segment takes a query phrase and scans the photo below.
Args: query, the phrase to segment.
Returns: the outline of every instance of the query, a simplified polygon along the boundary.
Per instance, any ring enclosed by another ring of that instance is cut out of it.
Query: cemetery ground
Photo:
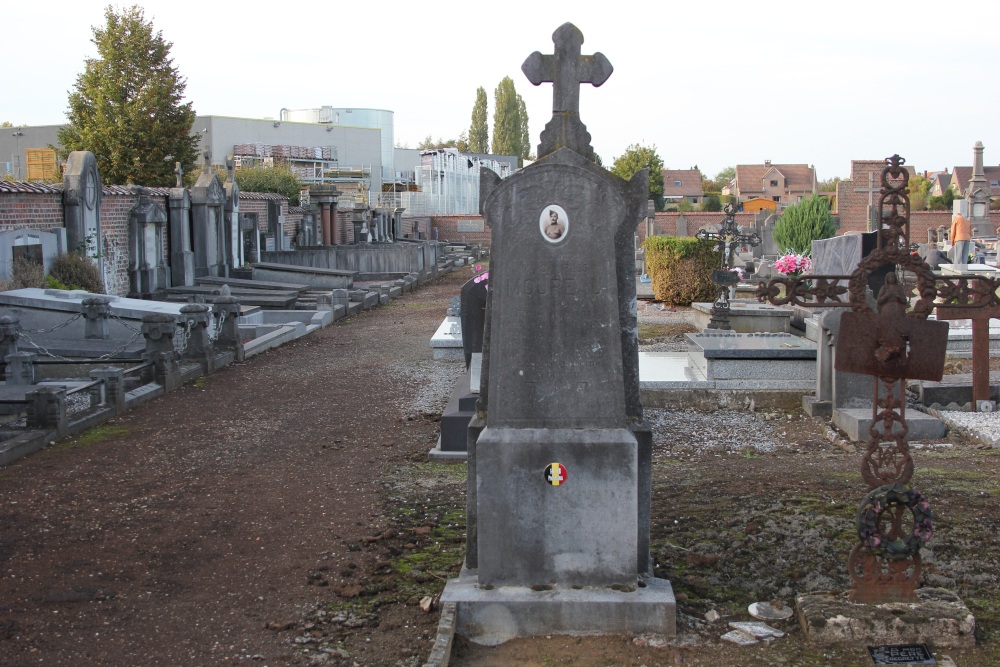
[[[404,297],[191,384],[91,431],[0,470],[0,662],[6,665],[422,665],[437,633],[438,612],[423,610],[459,570],[464,548],[465,465],[426,462],[437,436],[437,420],[461,368],[461,362],[432,361],[428,341],[468,274],[456,271]],[[758,600],[794,604],[795,594],[847,587],[846,557],[855,539],[852,514],[866,491],[858,469],[861,453],[818,420],[795,413],[755,411],[703,413],[646,409],[654,428],[652,547],[656,575],[671,580],[678,598],[678,637],[533,638],[484,649],[458,640],[452,665],[720,665],[871,665],[863,645],[810,646],[794,622],[774,623],[789,636],[741,648],[718,640],[732,620],[750,620],[746,605]],[[978,619],[975,650],[936,649],[962,667],[1000,665],[1000,451],[955,435],[914,448],[915,484],[932,499],[936,532],[924,554],[926,584],[958,590]],[[681,333],[692,330],[683,309],[673,313],[641,307],[642,338],[661,347],[681,346]]]

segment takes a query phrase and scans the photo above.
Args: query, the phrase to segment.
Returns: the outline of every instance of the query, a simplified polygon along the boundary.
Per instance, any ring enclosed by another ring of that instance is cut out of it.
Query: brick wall
[[[458,221],[464,221],[469,220],[482,221],[483,217],[478,214],[467,214],[463,215],[453,215],[431,216],[430,221],[431,230],[437,229],[438,240],[462,243],[477,244],[490,247],[491,241],[491,232],[489,226],[483,224],[484,232],[470,232],[458,230]],[[429,238],[434,238],[432,230]]]
[[[720,212],[656,212],[654,219],[654,235],[677,236],[677,222],[683,216],[687,223],[687,234],[692,237],[701,227],[718,225],[724,218],[724,214]],[[737,213],[735,219],[738,224],[746,229],[753,225],[755,217],[754,213]],[[644,241],[646,234],[646,223],[644,219],[639,224],[636,229],[640,242]]]
[[[0,231],[4,232],[27,228],[45,230],[64,226],[62,197],[61,193],[6,193],[0,194]]]
[[[837,187],[837,214],[840,220],[840,228],[838,233],[842,234],[849,231],[864,232],[868,229],[867,215],[869,199],[869,173],[872,173],[872,187],[877,191],[871,195],[873,204],[878,202],[881,174],[886,165],[884,160],[851,160],[851,179],[838,182]]]
[[[927,242],[927,230],[932,227],[936,229],[941,226],[950,229],[952,214],[947,211],[918,211],[911,212],[910,231],[910,242],[923,244]]]

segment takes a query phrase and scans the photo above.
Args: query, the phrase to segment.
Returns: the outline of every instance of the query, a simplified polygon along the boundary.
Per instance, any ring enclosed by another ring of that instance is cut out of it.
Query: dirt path
[[[135,665],[284,664],[299,656],[287,632],[265,628],[301,627],[302,616],[374,571],[378,555],[360,547],[365,537],[384,531],[383,481],[398,463],[426,456],[436,436],[436,423],[406,414],[419,388],[412,371],[430,359],[429,338],[441,320],[448,300],[469,276],[455,272],[381,309],[370,311],[211,376],[131,412],[84,438],[68,441],[0,471],[0,663],[8,665]],[[373,651],[369,659],[378,663],[408,648],[425,657],[435,619],[415,611],[412,638],[387,638],[385,651]]]

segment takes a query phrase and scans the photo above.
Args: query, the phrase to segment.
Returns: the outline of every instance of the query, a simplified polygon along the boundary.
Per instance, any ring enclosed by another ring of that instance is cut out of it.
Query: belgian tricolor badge
[[[545,468],[545,478],[546,482],[553,486],[558,486],[564,484],[567,479],[567,473],[566,469],[562,464],[554,462]]]

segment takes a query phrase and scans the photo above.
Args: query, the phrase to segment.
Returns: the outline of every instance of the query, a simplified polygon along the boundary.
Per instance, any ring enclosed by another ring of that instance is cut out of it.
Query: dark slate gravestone
[[[612,70],[603,55],[581,56],[582,33],[569,23],[554,33],[555,56],[530,55],[522,68],[531,82],[554,81],[553,117],[542,134],[538,161],[502,181],[488,169],[481,172],[481,209],[493,237],[479,412],[470,429],[469,540],[477,543],[466,562],[476,575],[449,583],[442,601],[458,603],[458,632],[482,644],[528,634],[653,632],[674,634],[674,599],[668,582],[644,576],[648,571],[649,442],[639,399],[633,234],[645,214],[649,174],[640,170],[628,183],[597,165],[578,108],[580,82],[603,83]]]
[[[481,280],[477,283],[475,279],[471,279],[462,286],[460,298],[461,302],[460,308],[463,350],[467,369],[471,363],[472,353],[483,352],[483,337],[485,325],[488,280]]]
[[[841,275],[850,276],[862,260],[876,250],[878,232],[867,232],[858,234],[846,234],[825,239],[813,241],[811,251],[813,263],[811,273],[815,275]],[[886,275],[895,270],[895,265],[887,264],[874,271],[869,278],[869,287],[873,294],[878,294],[884,284]],[[846,279],[842,284],[847,285]]]

